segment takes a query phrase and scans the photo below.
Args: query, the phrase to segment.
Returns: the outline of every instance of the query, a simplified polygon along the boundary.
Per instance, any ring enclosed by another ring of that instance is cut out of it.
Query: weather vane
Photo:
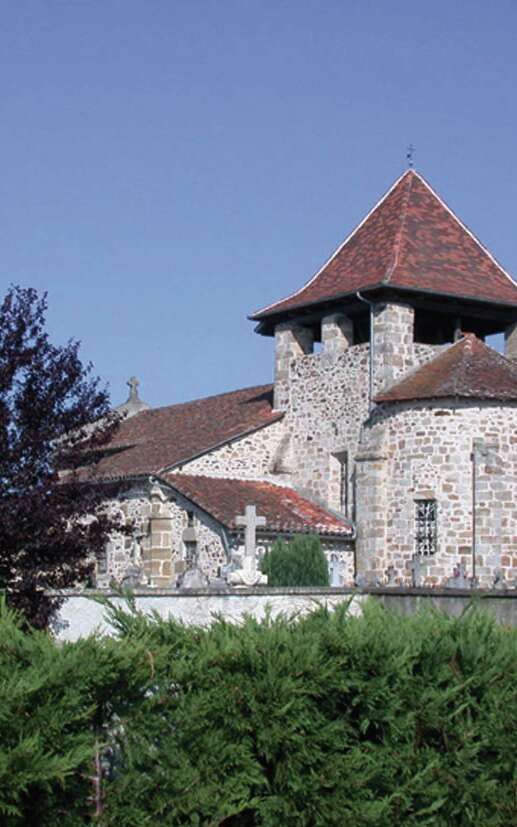
[[[407,148],[406,157],[408,164],[408,168],[413,168],[414,164],[413,160],[413,156],[415,151],[415,149],[414,145],[410,143],[408,147]]]

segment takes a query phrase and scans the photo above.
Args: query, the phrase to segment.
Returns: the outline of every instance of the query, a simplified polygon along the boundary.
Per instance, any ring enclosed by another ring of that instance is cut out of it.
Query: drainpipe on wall
[[[359,300],[365,303],[369,306],[370,314],[370,330],[369,353],[369,396],[368,405],[369,413],[371,413],[374,407],[373,397],[374,395],[374,369],[375,347],[375,342],[373,332],[373,310],[375,303],[363,297],[359,291],[357,291],[356,296]]]

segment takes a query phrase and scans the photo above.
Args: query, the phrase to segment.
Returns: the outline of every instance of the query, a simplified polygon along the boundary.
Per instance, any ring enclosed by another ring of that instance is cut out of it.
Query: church
[[[195,585],[221,584],[242,556],[243,532],[239,516],[251,505],[261,518],[256,539],[261,552],[275,540],[305,533],[318,535],[328,559],[332,585],[375,584],[411,585],[418,570],[418,585],[442,586],[459,574],[481,588],[517,585],[517,284],[420,174],[411,168],[404,173],[303,288],[252,313],[256,334],[275,338],[274,382],[153,410],[139,399],[136,380],[131,380],[129,400],[118,409],[125,418],[96,472],[106,487],[107,507],[132,524],[132,536],[113,536],[97,566],[96,583],[101,587],[115,581],[165,588],[189,585],[189,572],[196,571]],[[486,336],[504,333],[505,356],[485,344]]]

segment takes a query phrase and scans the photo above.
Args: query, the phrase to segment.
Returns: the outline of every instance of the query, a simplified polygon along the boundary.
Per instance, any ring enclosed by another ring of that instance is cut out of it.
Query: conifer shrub
[[[287,542],[281,539],[276,540],[270,551],[266,553],[262,561],[261,569],[268,577],[268,585],[273,586],[303,587],[318,586],[329,586],[329,579],[328,564],[318,536],[314,535],[300,535]]]
[[[97,824],[106,827],[177,827],[184,825],[239,827],[470,827],[508,827],[516,822],[517,630],[500,626],[476,607],[455,619],[430,610],[409,618],[389,612],[376,603],[366,603],[361,617],[351,616],[344,605],[332,612],[320,609],[305,617],[253,620],[235,625],[218,618],[209,629],[200,629],[114,607],[110,610],[118,639],[97,638],[58,646],[44,633],[23,634],[11,612],[0,611],[0,823],[6,827]],[[98,796],[93,782],[99,751],[104,770]]]

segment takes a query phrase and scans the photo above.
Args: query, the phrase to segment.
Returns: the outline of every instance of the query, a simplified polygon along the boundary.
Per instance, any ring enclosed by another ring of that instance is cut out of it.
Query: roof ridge
[[[500,271],[504,274],[514,287],[517,283],[510,274],[476,235],[459,217],[454,211],[421,174],[413,170],[414,175],[418,177],[423,184],[438,201],[457,223],[473,240],[491,260]]]
[[[172,470],[165,473],[168,475],[183,478],[189,477],[192,478],[199,478],[215,480],[222,480],[231,482],[246,483],[265,485],[270,485],[274,487],[281,488],[297,493],[292,487],[288,486],[283,483],[279,483],[271,480],[243,478],[233,476],[215,477],[210,474],[192,474],[181,472],[175,472]]]
[[[239,388],[229,391],[225,391],[207,396],[184,401],[149,409],[150,412],[157,412],[194,404],[228,396],[239,393],[248,391],[270,389],[274,389],[274,383],[264,383],[266,384],[247,386],[249,387]]]
[[[400,221],[400,225],[395,237],[393,245],[393,262],[387,269],[383,281],[384,284],[388,284],[398,264],[402,237],[403,230],[405,225],[410,196],[415,173],[411,170],[408,170],[406,174],[407,180],[401,213]],[[413,175],[407,174],[413,172]]]
[[[339,245],[330,256],[318,270],[304,285],[287,296],[259,309],[255,310],[248,318],[252,319],[256,316],[269,310],[277,305],[293,298],[302,292],[312,284],[355,235],[368,220],[373,213],[380,207],[405,177],[415,173],[412,168],[403,172],[366,215],[345,238],[343,242]]]

